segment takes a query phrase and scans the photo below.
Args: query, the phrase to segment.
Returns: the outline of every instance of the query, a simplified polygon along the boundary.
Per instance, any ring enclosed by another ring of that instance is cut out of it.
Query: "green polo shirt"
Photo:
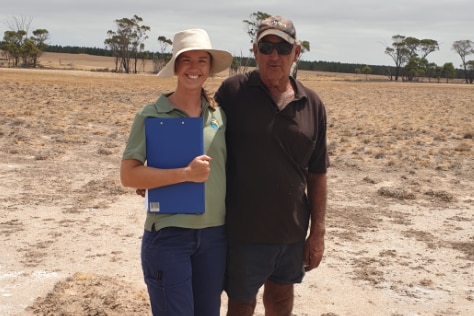
[[[226,173],[225,175],[226,161],[225,130],[226,126],[226,118],[224,112],[219,108],[214,110],[203,97],[201,100],[204,126],[204,153],[212,158],[210,162],[211,173],[205,183],[205,210],[204,214],[163,214],[147,213],[145,224],[145,229],[151,231],[153,224],[156,230],[166,227],[173,227],[192,228],[196,229],[223,225],[225,216]],[[187,117],[186,113],[176,108],[170,103],[165,95],[161,95],[156,102],[147,105],[138,112],[134,120],[122,159],[135,159],[145,163],[146,157],[146,146],[144,122],[147,117],[174,118]]]

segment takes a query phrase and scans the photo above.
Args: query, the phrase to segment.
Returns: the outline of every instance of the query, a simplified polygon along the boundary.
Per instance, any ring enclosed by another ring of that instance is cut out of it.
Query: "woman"
[[[230,66],[233,57],[230,53],[212,48],[208,35],[203,29],[190,29],[175,34],[173,41],[173,54],[171,59],[158,75],[162,77],[177,76],[177,85],[174,92],[160,95],[157,101],[144,107],[136,115],[122,159],[120,172],[122,184],[127,187],[149,189],[185,182],[205,182],[205,214],[167,214],[147,213],[142,244],[142,267],[149,294],[153,314],[162,316],[167,315],[219,315],[220,307],[220,299],[224,281],[226,246],[224,227],[225,207],[225,167],[226,159],[225,136],[225,115],[204,90],[203,85],[209,76],[224,70]],[[203,132],[205,153],[194,158],[185,168],[165,169],[153,168],[146,165],[145,119],[149,117],[177,118],[182,117],[202,117],[204,124]]]

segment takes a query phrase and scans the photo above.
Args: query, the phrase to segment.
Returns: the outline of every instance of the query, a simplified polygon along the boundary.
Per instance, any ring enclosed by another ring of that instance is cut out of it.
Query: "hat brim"
[[[163,68],[158,74],[158,76],[163,78],[172,77],[176,74],[174,73],[175,69],[175,62],[177,57],[182,53],[189,51],[196,50],[205,51],[212,55],[212,64],[210,74],[211,75],[221,72],[230,67],[231,63],[232,63],[233,57],[229,52],[221,50],[213,49],[183,49],[176,54],[172,56],[170,60]]]
[[[291,44],[295,44],[296,43],[296,39],[292,37],[288,34],[282,31],[275,29],[269,29],[264,31],[258,36],[257,41],[258,42],[264,37],[270,35],[274,35],[279,37]]]

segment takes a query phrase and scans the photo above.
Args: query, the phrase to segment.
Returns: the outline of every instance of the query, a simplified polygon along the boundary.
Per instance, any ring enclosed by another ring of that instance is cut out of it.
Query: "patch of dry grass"
[[[474,95],[472,85],[387,82],[384,77],[371,77],[368,82],[355,75],[300,71],[298,75],[303,84],[316,91],[325,103],[328,115],[328,137],[331,165],[328,175],[329,195],[327,226],[328,245],[322,269],[332,269],[327,291],[317,296],[326,299],[325,311],[342,310],[333,301],[338,298],[337,286],[347,285],[348,279],[354,279],[351,285],[360,311],[385,310],[387,301],[395,313],[406,314],[405,306],[417,306],[411,312],[439,314],[449,309],[458,314],[466,299],[472,300],[472,277],[458,278],[460,272],[470,276],[473,243],[471,210],[474,204],[474,139]],[[29,274],[39,267],[51,265],[56,269],[73,276],[59,282],[46,296],[39,297],[30,307],[30,311],[69,314],[112,314],[145,315],[148,310],[146,293],[122,281],[130,276],[131,259],[125,254],[135,252],[143,214],[128,213],[129,205],[121,205],[121,216],[109,206],[120,196],[133,195],[132,203],[140,203],[133,191],[120,187],[118,166],[135,112],[146,104],[155,101],[159,94],[174,90],[176,79],[164,79],[150,74],[128,75],[97,71],[77,71],[110,68],[102,59],[91,64],[90,56],[61,56],[61,64],[53,65],[58,56],[43,60],[48,68],[64,68],[52,70],[0,69],[0,175],[2,182],[0,193],[0,233],[7,241],[9,256],[1,258],[12,271],[22,271],[12,287],[20,291],[31,284]],[[77,264],[105,269],[116,277],[78,273]],[[325,276],[312,272],[303,285],[303,289],[314,290]],[[207,90],[215,91],[226,74],[221,74],[207,81]],[[298,299],[294,311],[298,314],[313,304]],[[444,292],[441,300],[434,291],[419,290],[420,286],[431,289],[433,285]],[[367,286],[376,290],[377,297],[365,297]],[[105,245],[119,238],[119,245],[111,250]],[[74,238],[74,245],[60,242],[67,237]],[[25,236],[36,236],[35,242],[25,242]],[[48,208],[59,209],[53,215]],[[77,262],[77,253],[85,254]],[[444,283],[448,289],[440,289]]]

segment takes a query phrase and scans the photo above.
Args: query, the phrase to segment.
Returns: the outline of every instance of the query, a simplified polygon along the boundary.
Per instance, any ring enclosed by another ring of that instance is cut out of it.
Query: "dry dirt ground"
[[[294,315],[398,315],[474,315],[474,123],[474,86],[460,84],[402,83],[388,82],[384,77],[363,77],[312,72],[299,72],[299,79],[319,94],[326,104],[328,115],[328,136],[332,165],[329,171],[329,185],[326,252],[320,268],[309,273],[301,285],[297,285]],[[110,60],[81,55],[46,54],[40,58],[44,70],[0,69],[0,315],[149,315],[148,300],[141,273],[139,252],[144,216],[141,199],[132,190],[123,188],[118,180],[120,159],[135,112],[144,105],[155,100],[160,93],[174,89],[175,79],[162,79],[149,74],[127,75],[89,70],[114,68]],[[214,91],[226,74],[208,80],[208,89]],[[256,315],[264,315],[260,299]],[[227,299],[223,294],[223,316]]]

